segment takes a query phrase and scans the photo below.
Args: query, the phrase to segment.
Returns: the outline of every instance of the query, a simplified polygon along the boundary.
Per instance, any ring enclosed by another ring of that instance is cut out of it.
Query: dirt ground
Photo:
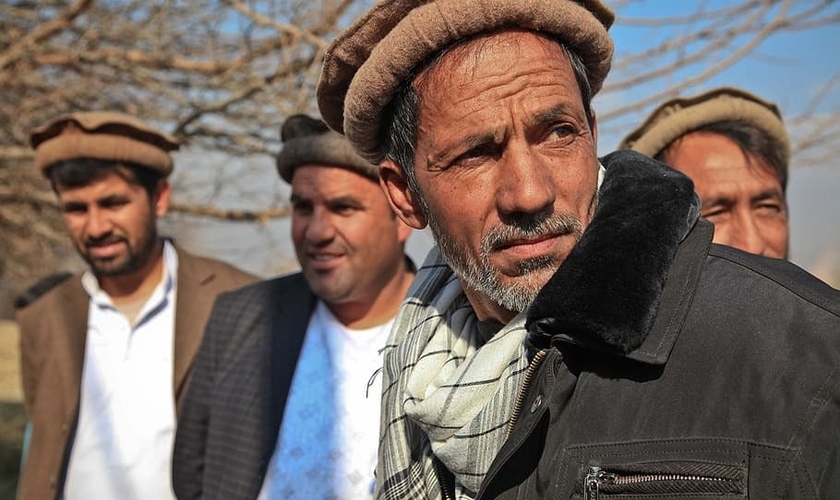
[[[0,500],[13,500],[15,494],[19,469],[22,438],[26,420],[25,414],[22,404],[22,391],[20,385],[18,344],[18,332],[17,327],[12,321],[0,320]]]

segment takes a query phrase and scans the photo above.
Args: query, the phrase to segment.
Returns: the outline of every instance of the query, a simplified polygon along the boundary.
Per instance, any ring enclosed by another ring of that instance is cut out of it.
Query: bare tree
[[[654,10],[638,8],[651,3],[643,0],[615,0],[610,3],[618,15],[614,34],[618,29],[626,36],[643,37],[647,42],[641,50],[630,53],[619,44],[610,76],[599,97],[611,105],[599,109],[599,122],[609,131],[622,132],[634,127],[651,108],[670,98],[695,93],[709,81],[746,58],[771,59],[778,65],[779,73],[818,64],[818,61],[795,61],[782,54],[762,54],[761,45],[772,37],[799,33],[822,28],[840,26],[840,4],[826,0],[799,1],[791,0],[743,0],[735,2],[718,2],[698,1],[696,10],[680,15],[636,16],[634,12]],[[834,64],[835,72],[811,98],[808,106],[796,115],[784,117],[794,138],[793,151],[796,165],[820,165],[840,152],[840,142],[836,138],[840,128],[840,110],[834,109],[825,114],[816,113],[831,97],[840,93],[840,65]],[[633,96],[622,100],[621,95]]]
[[[313,110],[313,93],[324,49],[340,25],[356,14],[353,0],[299,0],[272,2],[229,0],[153,1],[121,0],[21,1],[0,4],[0,155],[0,230],[4,235],[0,250],[0,277],[18,282],[31,280],[32,274],[48,272],[60,264],[48,254],[67,246],[56,209],[46,185],[27,169],[28,131],[62,113],[83,109],[119,110],[138,115],[167,130],[194,149],[221,151],[234,155],[270,154],[278,148],[278,124],[290,113]],[[227,211],[210,206],[186,206],[175,203],[173,208],[202,215],[246,220],[285,215],[285,211],[255,214],[235,210]]]
[[[284,117],[297,112],[315,112],[314,93],[323,52],[336,33],[369,6],[370,0],[74,0],[13,0],[0,6],[0,167],[0,279],[22,285],[59,267],[70,252],[50,190],[29,166],[32,156],[27,146],[29,130],[62,113],[82,109],[110,109],[134,113],[174,134],[193,151],[221,152],[238,158],[263,157],[263,161],[279,149],[277,130]],[[608,105],[598,108],[601,129],[620,130],[667,97],[693,89],[755,52],[771,36],[840,24],[836,1],[744,0],[720,4],[698,0],[696,12],[680,16],[639,17],[633,14],[645,0],[612,0],[618,19],[614,30],[637,30],[653,40],[642,51],[628,52],[619,44],[612,73],[599,99]],[[837,154],[837,114],[815,119],[808,110],[788,121],[797,131],[796,155],[816,163]],[[188,215],[258,223],[287,214],[283,205],[263,211],[252,207],[222,208],[209,200],[203,203],[191,199],[187,184],[172,208]],[[212,177],[218,191],[243,182],[237,173]],[[840,76],[826,83],[822,93],[813,97],[813,110],[836,91]]]

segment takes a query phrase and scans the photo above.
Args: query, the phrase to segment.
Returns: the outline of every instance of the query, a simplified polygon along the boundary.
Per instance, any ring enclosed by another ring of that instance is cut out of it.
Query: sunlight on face
[[[763,159],[745,155],[735,142],[722,135],[704,132],[694,132],[684,136],[669,147],[665,155],[666,162],[691,177],[702,204],[702,215],[715,225],[714,242],[734,247],[751,253],[778,258],[787,258],[789,234],[787,206],[781,182]]]
[[[418,204],[434,234],[443,255],[461,280],[478,316],[506,320],[527,307],[576,244],[594,212],[598,168],[595,139],[569,59],[557,43],[530,32],[512,31],[483,36],[454,48],[414,80],[421,102],[415,163],[417,182],[423,199]]]
[[[395,217],[379,184],[353,171],[343,168],[328,166],[304,165],[295,169],[292,179],[292,238],[301,268],[313,292],[329,304],[372,300],[390,280],[394,279],[405,258],[403,248],[411,230]]]

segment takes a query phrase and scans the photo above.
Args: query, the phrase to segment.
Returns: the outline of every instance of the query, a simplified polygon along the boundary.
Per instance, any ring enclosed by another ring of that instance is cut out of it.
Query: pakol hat
[[[169,152],[178,149],[179,144],[176,138],[155,129],[139,119],[122,113],[112,112],[79,112],[58,117],[44,126],[34,129],[30,135],[30,143],[35,151],[35,165],[45,176],[49,166],[57,162],[79,158],[92,158],[123,163],[135,163],[159,172],[164,178],[172,172],[173,162]]]
[[[345,31],[327,49],[317,90],[318,105],[325,121],[331,128],[346,135],[357,152],[372,163],[378,164],[383,158],[379,143],[382,111],[390,102],[397,87],[410,76],[415,68],[440,50],[461,40],[508,27],[532,30],[559,39],[583,59],[593,93],[599,91],[611,65],[614,44],[607,32],[614,19],[613,13],[599,0],[379,0],[368,12]]]
[[[749,123],[768,133],[782,147],[784,164],[788,165],[790,157],[790,139],[784,126],[781,114],[777,106],[741,89],[726,87],[720,87],[693,97],[672,99],[662,104],[652,112],[643,124],[628,134],[619,145],[620,149],[631,149],[652,157],[656,157],[675,140],[703,126],[718,122],[733,121],[741,121]]]
[[[281,139],[284,145],[277,157],[277,168],[281,178],[291,184],[294,169],[302,165],[323,165],[347,168],[378,182],[378,167],[370,163],[355,153],[353,149],[344,136],[331,130],[320,120],[301,114],[288,117],[281,130]]]

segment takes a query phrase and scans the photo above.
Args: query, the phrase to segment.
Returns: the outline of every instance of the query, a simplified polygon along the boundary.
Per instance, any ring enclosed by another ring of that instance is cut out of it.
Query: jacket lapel
[[[265,301],[257,308],[265,313],[268,320],[256,331],[246,332],[250,335],[256,334],[260,340],[253,343],[255,351],[250,348],[243,351],[244,356],[237,356],[232,363],[248,363],[257,365],[255,378],[241,378],[232,388],[237,391],[235,399],[239,401],[248,401],[249,425],[241,426],[238,433],[219,435],[220,445],[229,456],[236,456],[237,450],[248,449],[248,459],[239,455],[240,467],[225,468],[225,462],[213,462],[213,473],[222,476],[219,484],[235,488],[240,498],[256,498],[263,484],[271,458],[275,450],[294,373],[315,300],[302,275],[296,275],[291,282],[281,278],[272,282],[273,287],[258,300]],[[242,417],[236,413],[242,409],[226,407],[225,414],[220,421],[230,418],[240,421]],[[220,368],[223,373],[240,372],[233,365],[227,364]],[[227,498],[227,488],[221,488],[218,494],[212,494],[210,498]],[[233,336],[238,336],[246,333],[241,332],[229,332]],[[222,391],[231,389],[226,386]],[[219,398],[226,397],[220,393]]]
[[[82,286],[80,276],[70,279],[67,284],[58,290],[57,302],[61,307],[56,309],[65,313],[56,326],[55,358],[57,366],[61,373],[62,384],[60,397],[65,400],[64,411],[66,420],[74,419],[79,405],[81,384],[88,324],[89,296]]]
[[[196,260],[181,250],[176,250],[178,257],[174,342],[173,387],[176,402],[180,402],[181,394],[187,374],[200,344],[206,322],[215,297],[213,294],[203,293],[203,287],[214,279],[215,273],[204,266],[196,265]]]
[[[287,288],[284,294],[279,295],[271,325],[270,366],[270,379],[265,386],[271,387],[271,425],[269,438],[272,452],[282,420],[294,373],[308,325],[316,300],[302,275],[297,275],[299,283]],[[301,294],[301,289],[307,290]]]

